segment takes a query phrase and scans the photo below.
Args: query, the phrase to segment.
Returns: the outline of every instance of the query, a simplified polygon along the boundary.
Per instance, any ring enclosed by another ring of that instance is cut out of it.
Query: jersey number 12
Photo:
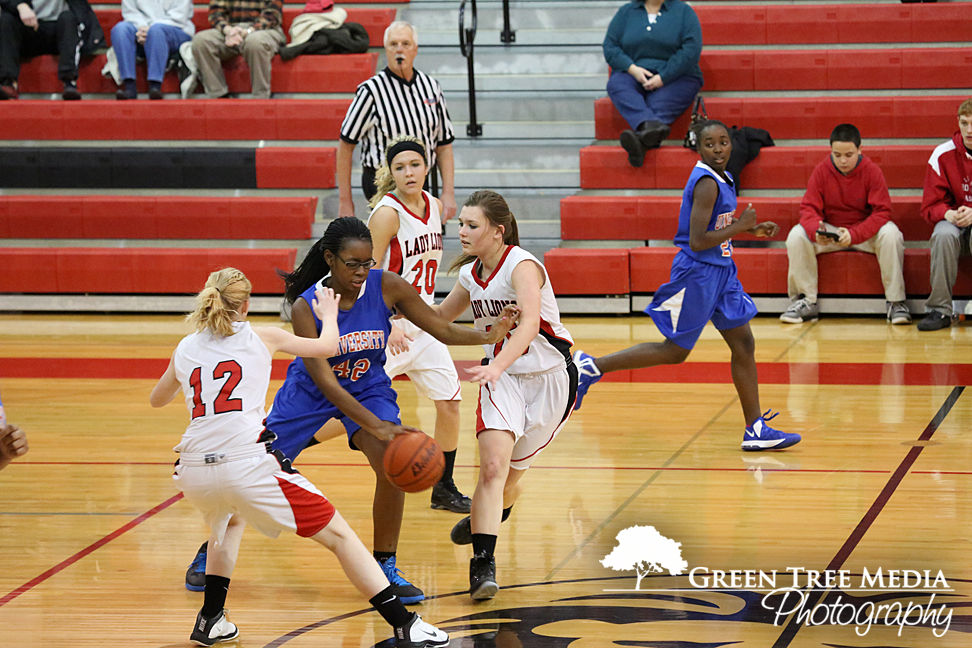
[[[213,414],[219,414],[243,410],[242,398],[232,398],[232,392],[242,380],[242,368],[239,363],[234,360],[226,360],[218,363],[213,371],[212,377],[214,381],[225,379],[213,404]],[[191,420],[206,415],[206,405],[202,400],[202,367],[197,367],[191,372],[189,381],[193,392],[192,397],[193,407],[191,413]]]

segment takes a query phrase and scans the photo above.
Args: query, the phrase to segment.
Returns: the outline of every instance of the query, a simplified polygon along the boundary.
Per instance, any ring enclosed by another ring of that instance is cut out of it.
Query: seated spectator
[[[25,454],[28,450],[28,444],[25,434],[16,426],[7,424],[4,409],[0,402],[0,469],[6,467],[12,460]]]
[[[135,62],[137,53],[146,57],[148,67],[149,99],[163,99],[161,85],[169,58],[178,51],[181,44],[191,39],[195,32],[192,0],[122,0],[122,22],[117,23],[111,30],[112,43],[118,63],[119,72],[123,82],[116,95],[119,100],[135,99],[137,95]]]
[[[104,35],[86,0],[75,0],[70,4],[65,0],[0,0],[0,100],[19,98],[18,83],[21,60],[45,54],[59,55],[58,78],[63,84],[63,99],[68,100],[81,100],[81,95],[77,86],[79,55],[90,55],[94,48],[103,46]]]
[[[282,0],[210,0],[208,19],[212,29],[203,30],[194,36],[192,42],[193,55],[205,89],[209,96],[219,98],[230,96],[221,62],[241,54],[249,66],[253,97],[258,98],[269,98],[271,93],[271,62],[273,57],[287,41],[282,28]]]
[[[972,189],[968,178],[972,178],[972,98],[961,103],[958,112],[958,130],[951,139],[935,148],[929,160],[926,171],[921,209],[921,216],[934,226],[931,242],[931,292],[926,304],[926,316],[918,323],[918,329],[924,331],[938,330],[949,327],[952,321],[952,289],[957,277],[959,256],[970,253],[970,226],[972,222]]]
[[[612,101],[631,128],[621,134],[620,143],[627,152],[631,166],[642,167],[646,150],[659,147],[670,132],[670,124],[691,105],[704,81],[699,64],[702,47],[702,35],[699,20],[693,9],[679,0],[634,0],[620,8],[612,20],[603,43],[604,56],[612,70],[606,89]]]
[[[793,301],[780,320],[789,323],[800,323],[818,316],[817,293],[818,286],[817,255],[849,249],[876,254],[885,291],[887,320],[894,324],[911,324],[911,316],[904,302],[905,292],[903,273],[904,247],[902,233],[891,220],[891,201],[886,181],[880,168],[861,154],[861,137],[858,129],[850,124],[841,124],[834,129],[830,137],[831,155],[817,165],[812,174],[800,208],[800,223],[791,228],[786,243],[788,258],[788,294]]]

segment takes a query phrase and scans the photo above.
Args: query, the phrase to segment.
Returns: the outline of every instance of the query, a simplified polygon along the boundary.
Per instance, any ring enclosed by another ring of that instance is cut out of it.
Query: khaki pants
[[[286,38],[282,30],[278,29],[257,30],[248,35],[240,45],[231,48],[225,45],[225,37],[214,29],[208,29],[197,33],[192,40],[193,55],[206,93],[211,97],[221,97],[229,92],[221,62],[239,55],[243,56],[250,70],[252,93],[255,98],[269,98],[271,93],[271,62],[273,57],[286,42]],[[247,28],[249,24],[241,22],[240,27]]]
[[[959,258],[970,254],[970,227],[961,228],[943,219],[936,224],[931,237],[930,269],[931,292],[926,303],[926,311],[937,311],[949,316],[952,314],[952,290],[957,278]]]
[[[905,301],[905,290],[903,276],[903,265],[904,253],[903,236],[895,224],[890,221],[880,228],[876,235],[860,244],[842,248],[835,244],[823,246],[811,241],[802,225],[796,224],[789,233],[786,242],[789,263],[788,270],[788,294],[791,299],[795,299],[802,294],[810,303],[816,303],[818,290],[818,271],[816,255],[845,250],[856,250],[876,254],[887,301],[894,302]]]

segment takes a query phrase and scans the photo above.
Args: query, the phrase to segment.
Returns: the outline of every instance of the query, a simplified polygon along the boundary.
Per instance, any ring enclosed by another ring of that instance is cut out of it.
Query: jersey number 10
[[[232,398],[232,392],[242,380],[242,368],[239,363],[234,360],[226,360],[218,363],[213,371],[212,377],[214,381],[226,378],[213,404],[213,414],[219,414],[243,410],[242,398]],[[193,408],[191,412],[191,419],[195,419],[206,415],[206,405],[202,400],[201,367],[197,367],[191,372],[189,381],[193,392],[192,396]]]

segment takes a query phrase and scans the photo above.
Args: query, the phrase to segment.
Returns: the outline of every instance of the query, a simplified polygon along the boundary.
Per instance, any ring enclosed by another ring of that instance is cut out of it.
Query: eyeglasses
[[[364,262],[359,262],[355,261],[351,262],[346,261],[338,255],[336,253],[335,255],[348,269],[353,271],[361,268],[370,269],[377,265],[377,263],[374,259],[370,259]]]

